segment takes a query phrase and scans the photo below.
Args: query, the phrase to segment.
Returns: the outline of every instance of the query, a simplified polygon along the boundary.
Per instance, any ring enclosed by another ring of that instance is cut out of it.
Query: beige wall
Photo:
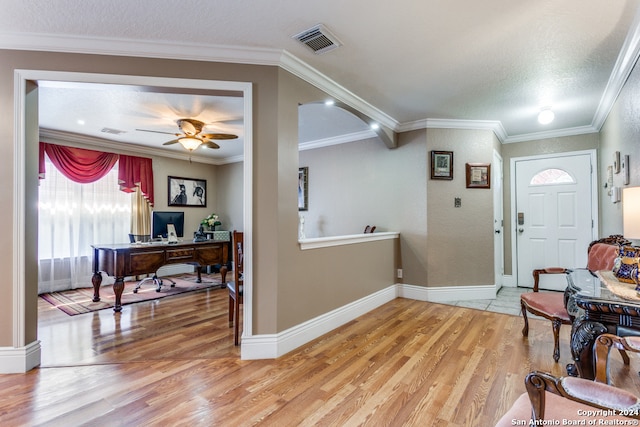
[[[495,283],[494,270],[493,194],[491,189],[466,188],[466,178],[465,167],[466,163],[492,163],[496,137],[493,132],[480,130],[426,129],[426,141],[428,158],[423,160],[430,165],[430,151],[453,151],[453,180],[433,180],[429,178],[427,182],[427,252],[425,260],[429,287],[450,286],[491,285]],[[461,208],[455,208],[453,200],[457,197],[461,198]]]
[[[622,220],[622,203],[611,203],[605,187],[607,166],[612,165],[614,152],[619,151],[622,157],[629,154],[630,160],[629,164],[630,180],[629,185],[624,185],[623,173],[614,174],[613,185],[622,188],[640,186],[640,68],[636,65],[614,105],[601,131],[600,142],[599,171],[600,205],[600,224],[601,236],[623,233]]]

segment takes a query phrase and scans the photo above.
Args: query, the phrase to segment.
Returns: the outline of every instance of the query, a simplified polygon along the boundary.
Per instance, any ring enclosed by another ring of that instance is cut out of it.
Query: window
[[[127,243],[131,221],[131,194],[119,191],[117,166],[100,180],[90,184],[81,184],[73,182],[60,173],[47,157],[47,178],[40,181],[39,193],[38,256],[40,263],[40,282],[51,281],[55,278],[57,282],[55,290],[86,286],[90,286],[92,251],[91,245],[97,243]],[[64,266],[64,271],[53,271],[54,266]]]
[[[531,186],[542,185],[567,184],[576,182],[574,178],[567,172],[563,170],[559,169],[551,168],[542,171],[538,173],[531,179],[530,184]]]

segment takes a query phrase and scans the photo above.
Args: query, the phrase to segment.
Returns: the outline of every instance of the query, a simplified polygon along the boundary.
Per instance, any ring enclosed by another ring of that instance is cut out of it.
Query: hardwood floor
[[[551,326],[548,321],[531,320],[529,340],[521,338],[522,319],[511,315],[404,299],[395,300],[277,360],[241,361],[227,322],[227,290],[216,290],[180,295],[151,302],[125,306],[121,315],[109,310],[70,317],[41,302],[39,331],[43,349],[42,366],[25,374],[0,375],[0,424],[14,426],[117,426],[243,426],[247,425],[284,426],[384,426],[492,426],[524,390],[523,378],[533,368],[561,375],[570,359],[568,345],[569,328],[561,328],[561,363],[553,363]],[[637,358],[625,369],[615,356],[616,384],[634,391],[640,390]]]

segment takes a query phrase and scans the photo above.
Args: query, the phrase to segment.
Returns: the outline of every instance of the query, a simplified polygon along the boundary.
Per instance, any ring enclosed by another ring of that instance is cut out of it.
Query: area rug
[[[123,306],[129,304],[158,299],[178,294],[210,288],[220,288],[222,284],[220,275],[202,275],[202,283],[196,283],[197,274],[181,274],[169,277],[177,283],[172,288],[170,282],[165,281],[160,292],[156,292],[156,286],[151,282],[147,282],[134,294],[133,290],[139,281],[126,281],[121,300]],[[39,294],[40,297],[65,313],[71,316],[114,307],[115,303],[115,297],[112,285],[105,285],[100,288],[100,302],[93,302],[93,288],[80,288],[58,292]]]

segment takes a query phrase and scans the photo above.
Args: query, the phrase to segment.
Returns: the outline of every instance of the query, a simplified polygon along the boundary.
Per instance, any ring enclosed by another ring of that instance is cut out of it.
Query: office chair
[[[171,283],[171,287],[175,287],[176,283],[172,280],[168,278],[161,279],[161,278],[157,276],[157,272],[154,272],[153,276],[142,279],[136,286],[133,290],[133,293],[137,293],[140,288],[144,283],[148,282],[152,282],[156,287],[156,292],[160,292],[163,285],[163,280],[169,281]],[[147,235],[129,234],[130,243],[137,243],[139,242],[144,243],[152,241],[151,236]]]

